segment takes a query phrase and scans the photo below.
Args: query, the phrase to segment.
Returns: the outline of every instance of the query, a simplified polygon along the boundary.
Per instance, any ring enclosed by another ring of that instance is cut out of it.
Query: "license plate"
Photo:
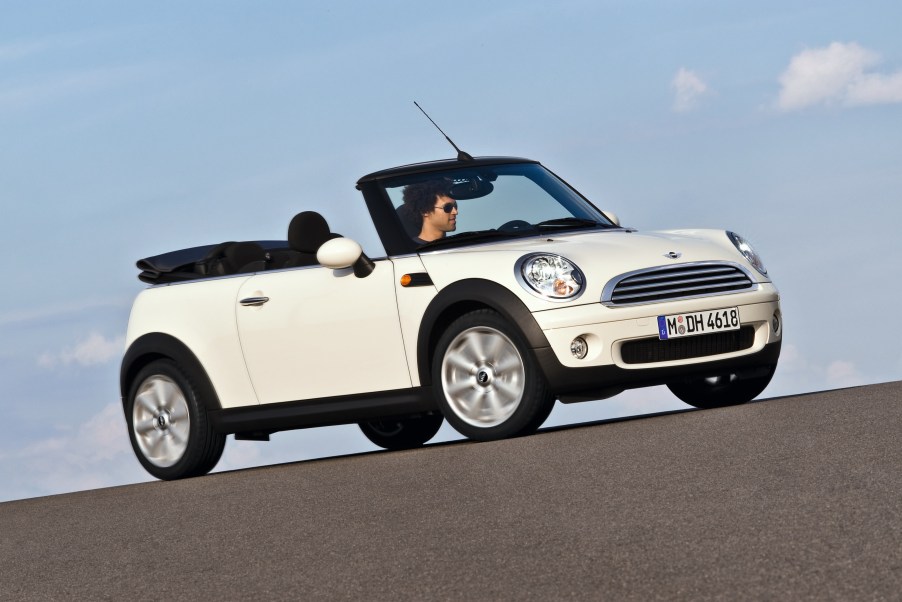
[[[737,330],[741,326],[738,309],[734,307],[709,311],[696,312],[663,316],[658,316],[658,329],[659,339],[664,340],[733,330]]]

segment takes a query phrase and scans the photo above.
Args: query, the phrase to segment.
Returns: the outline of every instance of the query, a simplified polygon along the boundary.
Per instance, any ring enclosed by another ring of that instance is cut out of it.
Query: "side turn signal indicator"
[[[415,287],[432,286],[433,282],[427,273],[423,272],[412,273],[404,274],[400,279],[401,286],[407,288]]]

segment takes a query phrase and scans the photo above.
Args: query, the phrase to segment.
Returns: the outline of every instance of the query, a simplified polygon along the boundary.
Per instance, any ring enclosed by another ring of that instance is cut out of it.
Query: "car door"
[[[312,399],[408,388],[411,384],[400,328],[392,265],[388,259],[376,262],[375,271],[365,278],[357,278],[350,269],[334,270],[319,266],[299,268],[255,275],[242,286],[238,296],[237,319],[240,341],[252,383],[261,404]]]

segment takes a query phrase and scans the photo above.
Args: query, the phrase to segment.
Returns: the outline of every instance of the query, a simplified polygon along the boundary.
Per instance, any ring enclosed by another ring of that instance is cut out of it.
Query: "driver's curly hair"
[[[428,213],[434,210],[437,196],[449,196],[451,181],[444,179],[434,179],[405,186],[403,190],[402,196],[404,204],[412,210],[415,214],[421,218],[424,213]]]

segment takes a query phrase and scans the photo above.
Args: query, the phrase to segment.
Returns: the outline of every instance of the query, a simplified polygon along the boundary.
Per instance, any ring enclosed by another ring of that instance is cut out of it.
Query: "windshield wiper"
[[[491,229],[489,230],[469,231],[427,242],[419,246],[418,250],[428,249],[458,242],[483,239],[502,238],[515,238],[524,236],[524,231],[506,231]],[[534,232],[525,232],[528,234],[534,234]]]
[[[568,227],[578,227],[585,226],[610,228],[615,226],[590,219],[574,217],[563,217],[565,218],[560,218],[543,221],[535,224],[535,228]]]

